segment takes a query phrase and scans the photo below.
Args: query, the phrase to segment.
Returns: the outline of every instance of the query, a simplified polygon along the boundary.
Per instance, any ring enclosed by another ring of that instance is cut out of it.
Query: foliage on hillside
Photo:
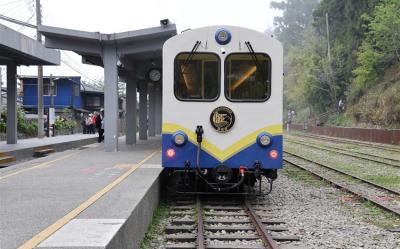
[[[275,19],[275,35],[283,42],[285,50],[284,67],[286,76],[284,80],[284,106],[294,108],[300,113],[310,109],[310,115],[316,115],[336,108],[340,99],[345,100],[347,107],[346,113],[335,120],[342,120],[346,124],[354,125],[359,122],[379,126],[393,126],[400,123],[399,114],[400,103],[398,95],[400,88],[397,74],[400,68],[400,0],[365,0],[361,1],[301,0],[287,0],[278,2],[273,0],[271,7],[281,9],[284,15]],[[328,46],[327,19],[329,25],[330,61],[328,54]]]

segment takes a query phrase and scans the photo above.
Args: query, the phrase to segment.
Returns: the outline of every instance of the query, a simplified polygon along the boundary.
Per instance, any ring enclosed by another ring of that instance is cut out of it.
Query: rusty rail
[[[204,231],[202,205],[200,197],[197,197],[196,209],[197,211],[197,236],[196,243],[197,249],[203,249],[207,248],[205,246]]]
[[[261,220],[255,212],[248,200],[245,200],[245,207],[252,221],[256,228],[257,232],[259,235],[266,249],[279,249],[278,245],[277,244],[273,239],[264,226]]]

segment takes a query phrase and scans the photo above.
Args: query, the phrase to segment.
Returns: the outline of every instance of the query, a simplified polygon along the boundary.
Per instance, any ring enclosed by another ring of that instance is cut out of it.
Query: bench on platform
[[[39,147],[35,149],[34,150],[33,156],[36,157],[42,157],[46,156],[50,153],[52,153],[56,151],[52,148],[45,146],[47,147]]]

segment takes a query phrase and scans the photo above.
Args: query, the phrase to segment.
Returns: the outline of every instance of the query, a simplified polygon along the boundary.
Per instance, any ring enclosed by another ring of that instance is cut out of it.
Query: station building
[[[161,134],[162,114],[162,77],[151,77],[151,75],[161,75],[162,67],[162,46],[167,39],[177,34],[176,26],[165,19],[160,21],[160,25],[155,27],[118,33],[106,34],[95,32],[90,32],[46,26],[38,26],[38,30],[45,38],[44,46],[38,42],[4,26],[0,26],[0,63],[7,66],[7,111],[10,117],[7,126],[8,143],[17,143],[16,128],[16,66],[21,65],[60,65],[60,53],[56,49],[72,51],[82,56],[83,63],[104,67],[104,100],[105,122],[105,151],[118,151],[119,128],[118,119],[120,114],[119,110],[118,81],[126,82],[126,115],[125,119],[126,135],[126,144],[135,144],[139,132],[139,139],[146,140],[150,136]],[[69,94],[57,104],[77,107],[90,102],[98,103],[95,96],[83,99],[74,94],[78,92],[72,88],[68,89]],[[48,97],[45,97],[45,105],[49,103]],[[98,94],[86,92],[86,96]],[[33,88],[27,92],[34,92]],[[68,83],[72,86],[76,83]],[[31,102],[32,107],[35,102]]]

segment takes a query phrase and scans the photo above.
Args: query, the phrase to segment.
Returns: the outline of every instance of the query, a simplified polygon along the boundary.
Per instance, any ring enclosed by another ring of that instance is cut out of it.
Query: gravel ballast
[[[298,246],[306,248],[372,248],[391,249],[400,248],[400,234],[390,232],[387,230],[366,222],[366,218],[360,215],[363,211],[364,207],[358,203],[343,203],[341,200],[349,194],[325,184],[320,184],[314,185],[301,180],[297,180],[290,177],[286,174],[296,174],[296,171],[289,171],[285,174],[280,174],[278,178],[274,183],[274,189],[270,195],[264,198],[263,202],[275,210],[272,212],[282,220],[286,221],[291,234],[297,235],[301,237],[301,242],[292,242],[288,248],[293,248],[293,246]],[[282,244],[281,248],[286,248]]]
[[[395,249],[400,248],[400,233],[394,233],[372,224],[374,220],[379,219],[382,215],[382,220],[387,219],[385,211],[375,211],[373,218],[364,214],[369,212],[369,207],[366,207],[349,194],[322,182],[310,176],[300,177],[294,176],[303,171],[293,170],[291,166],[286,166],[286,169],[279,172],[279,177],[274,183],[274,188],[271,194],[264,197],[258,198],[258,202],[265,206],[268,211],[257,211],[257,213],[274,217],[274,219],[285,221],[289,231],[283,232],[273,232],[273,235],[296,235],[300,237],[300,241],[296,242],[284,243],[279,244],[282,249],[296,248],[319,249],[326,248],[333,249],[342,248]],[[162,248],[166,245],[165,234],[160,234],[149,243],[149,248]],[[160,230],[168,225],[172,216],[161,221],[159,225]],[[207,240],[208,243],[221,243],[218,241],[213,241]],[[178,215],[173,218],[182,218],[183,216]],[[235,217],[233,211],[231,216],[227,217]],[[235,216],[239,219],[244,219],[240,216]],[[225,232],[219,230],[217,234]],[[396,224],[400,223],[397,219]]]

